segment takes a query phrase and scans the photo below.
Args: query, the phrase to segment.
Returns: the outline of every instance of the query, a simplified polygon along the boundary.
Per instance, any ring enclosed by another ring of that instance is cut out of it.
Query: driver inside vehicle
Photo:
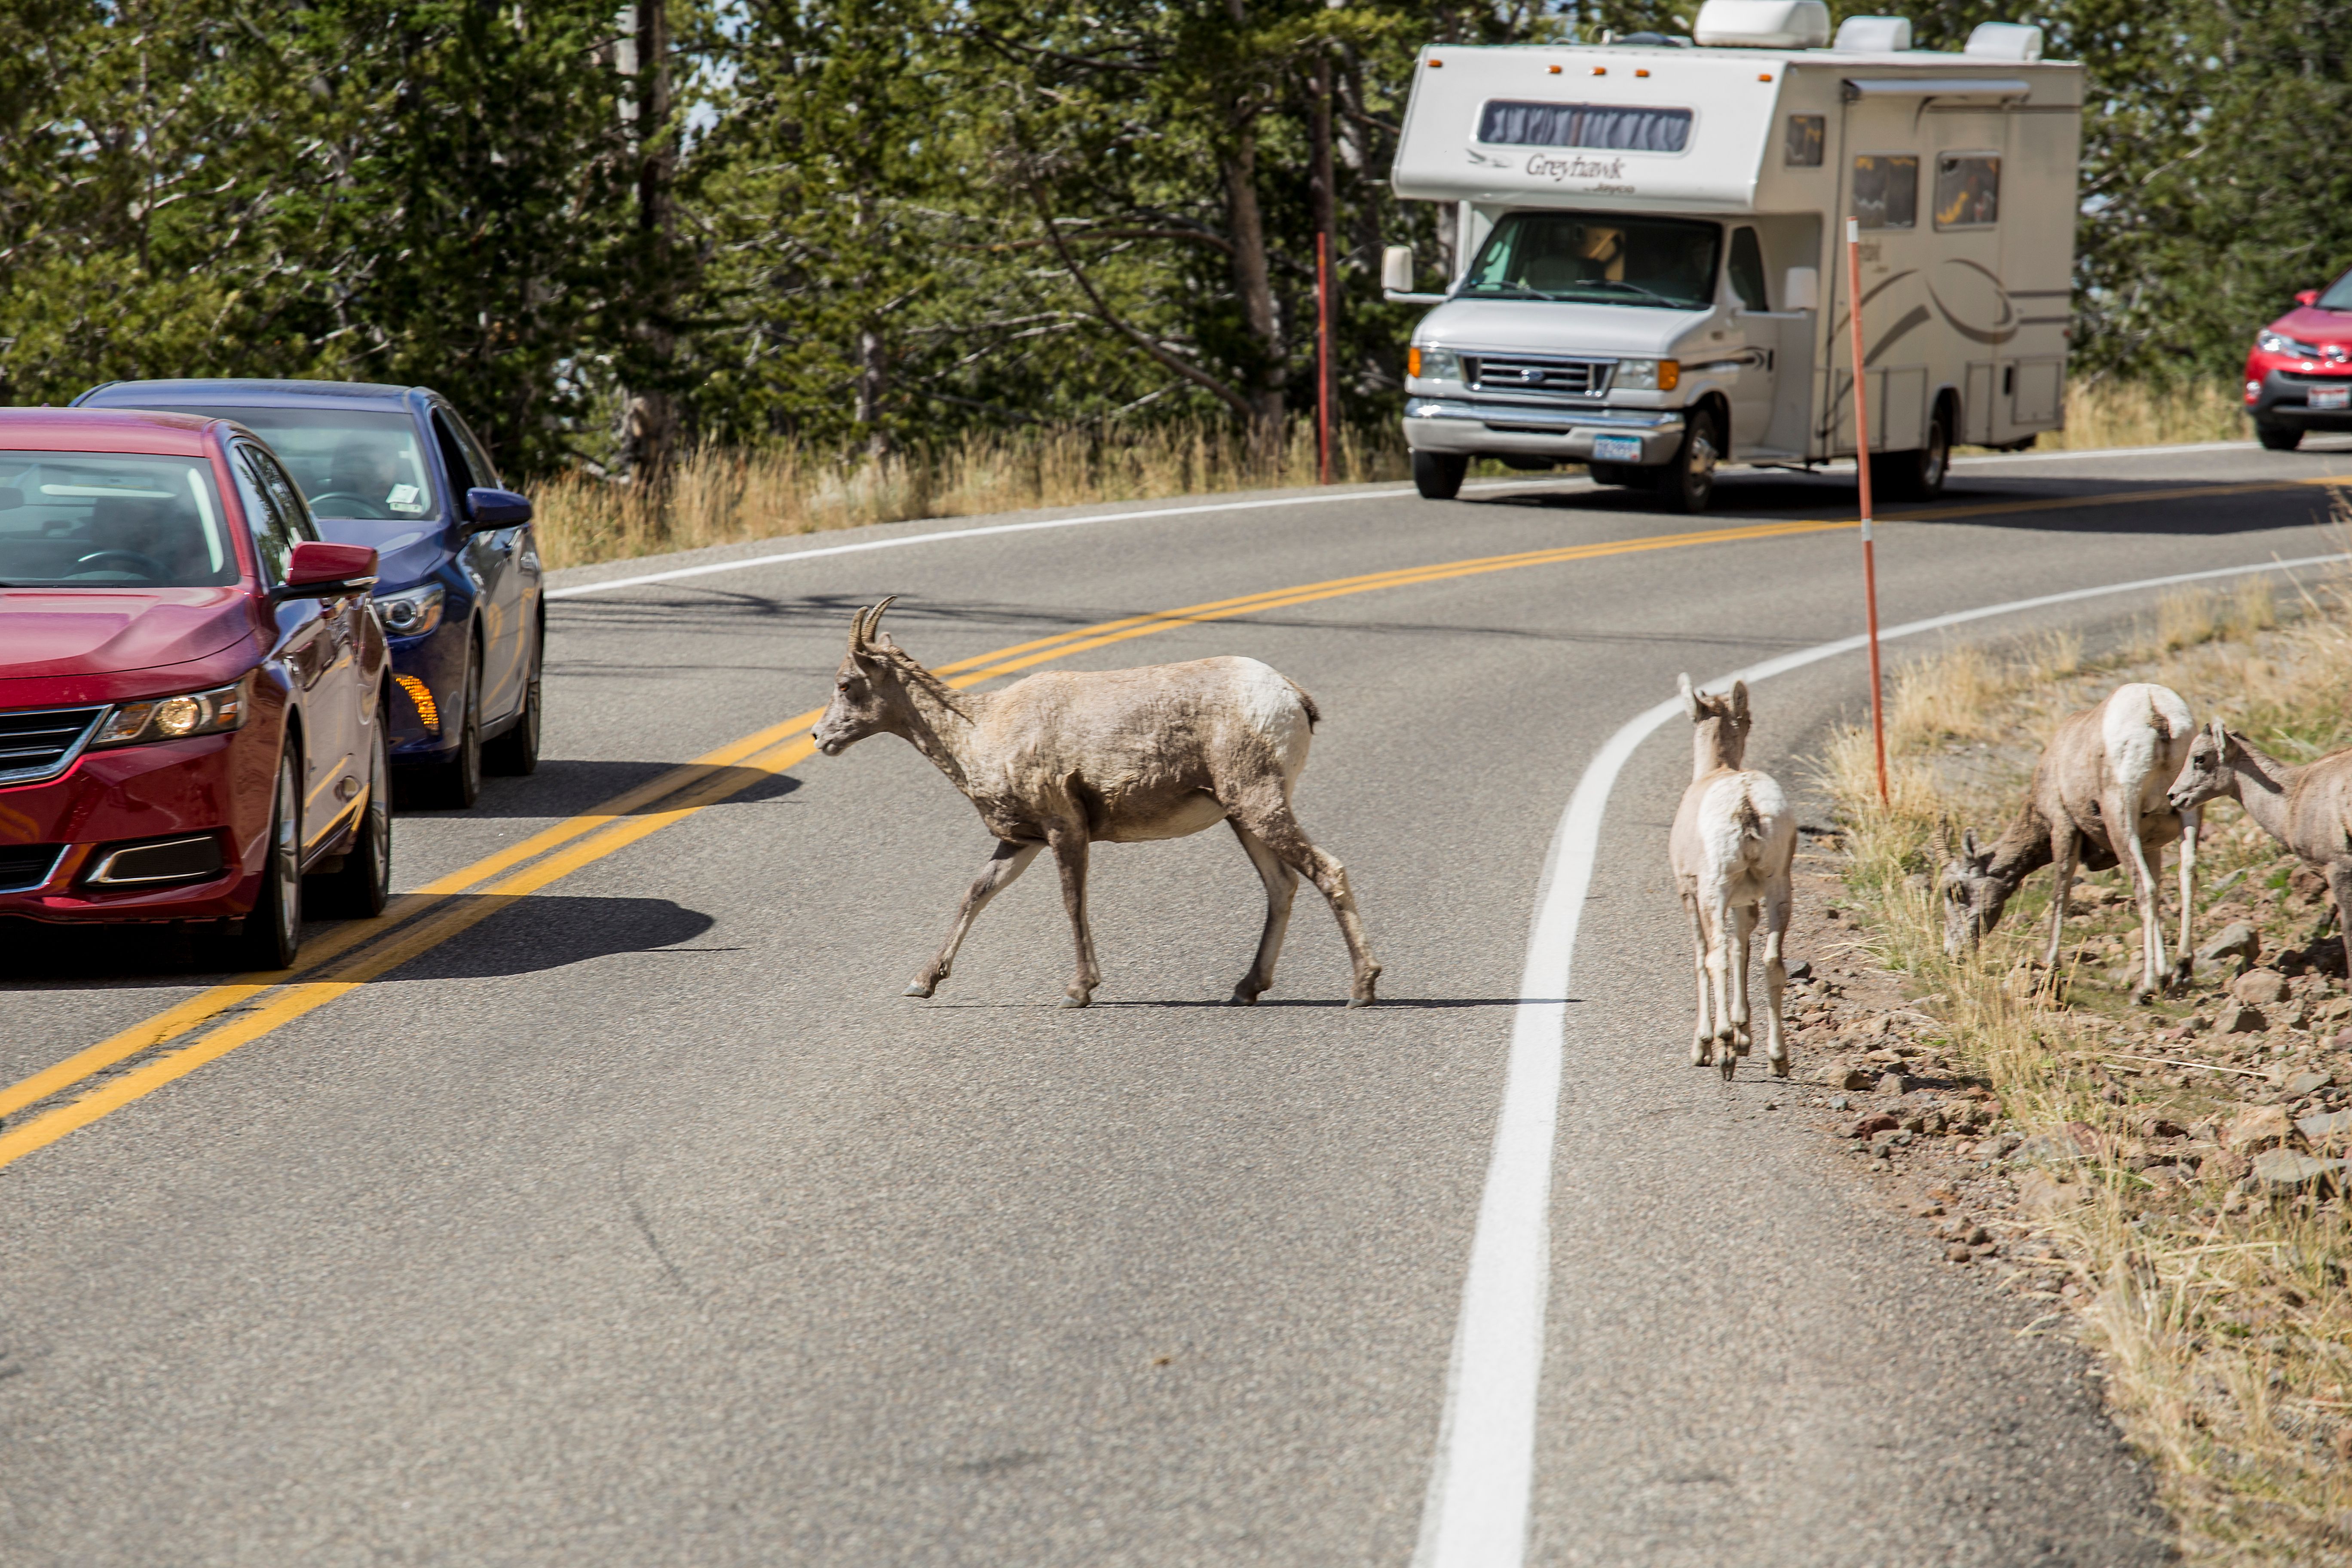
[[[358,498],[381,508],[391,502],[398,474],[391,453],[376,441],[347,441],[337,447],[330,466],[326,493]]]
[[[178,581],[202,571],[202,542],[196,531],[184,526],[178,514],[181,510],[173,500],[148,498],[104,497],[94,500],[85,535],[90,552],[122,557],[110,563],[120,569],[138,570],[127,557],[135,556],[162,569],[153,574],[164,581]]]

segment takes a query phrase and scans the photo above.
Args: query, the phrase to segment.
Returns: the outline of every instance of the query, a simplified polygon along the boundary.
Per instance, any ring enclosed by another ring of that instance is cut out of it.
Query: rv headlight
[[[1672,391],[1678,385],[1680,366],[1677,360],[1629,360],[1619,361],[1612,384],[1614,389],[1636,391]]]
[[[1455,352],[1413,345],[1408,352],[1408,376],[1420,379],[1460,382],[1463,374],[1460,357]]]

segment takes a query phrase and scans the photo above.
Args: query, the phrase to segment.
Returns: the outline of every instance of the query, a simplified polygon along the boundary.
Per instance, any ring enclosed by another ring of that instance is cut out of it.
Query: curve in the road
[[[1551,1270],[1549,1215],[1568,992],[1579,925],[1601,845],[1608,799],[1622,770],[1643,742],[1683,710],[1679,698],[1655,704],[1621,726],[1589,763],[1565,808],[1547,853],[1516,1011],[1504,1094],[1477,1217],[1414,1568],[1518,1568],[1528,1535],[1547,1295]],[[1881,640],[1898,640],[1976,621],[2024,614],[2051,606],[2249,575],[2347,563],[2352,553],[2330,553],[2104,584],[1953,612],[1885,628]],[[1859,634],[1800,649],[1720,676],[1703,685],[1719,690],[1737,679],[1754,683],[1867,647]]]

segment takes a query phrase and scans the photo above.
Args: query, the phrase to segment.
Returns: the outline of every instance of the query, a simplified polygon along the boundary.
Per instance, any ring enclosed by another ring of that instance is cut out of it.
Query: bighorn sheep
[[[883,731],[907,738],[971,800],[999,844],[962,900],[942,947],[906,989],[908,996],[929,996],[944,978],[972,921],[1045,847],[1053,848],[1075,940],[1077,964],[1063,1005],[1086,1007],[1101,979],[1087,916],[1086,886],[1089,844],[1177,838],[1226,820],[1263,879],[1269,906],[1255,961],[1231,994],[1234,1005],[1252,1005],[1270,985],[1301,874],[1330,901],[1352,963],[1349,1007],[1370,1005],[1381,967],[1371,957],[1344,867],[1311,843],[1292,812],[1291,796],[1320,715],[1307,694],[1265,664],[1245,658],[1214,658],[1134,670],[1036,673],[996,693],[958,692],[877,631],[887,600],[857,613],[829,706],[812,735],[827,756]]]
[[[2168,982],[2158,887],[2165,845],[2181,841],[2179,973],[2185,977],[2189,956],[2199,812],[2175,810],[2165,791],[2187,757],[2196,729],[2187,703],[2175,692],[2157,684],[2131,683],[2117,688],[2100,704],[2065,718],[2037,763],[2026,799],[2013,821],[1990,850],[1979,852],[1972,831],[1955,858],[1947,827],[1941,835],[1947,953],[1958,957],[1996,926],[2008,900],[2026,877],[2054,861],[2057,867],[2045,965],[2054,973],[2076,865],[2094,872],[2129,863],[2142,924],[2143,974],[2134,997],[2145,1002]],[[2111,828],[2123,825],[2120,845]]]
[[[2352,910],[2352,751],[2337,752],[2300,767],[2280,763],[2216,721],[2195,737],[2168,795],[2173,808],[2186,816],[2221,795],[2235,799],[2248,815],[2283,846],[2324,874],[2336,906],[2338,930],[2352,953],[2352,925],[2347,924],[2347,911]]]
[[[1791,868],[1796,841],[1795,819],[1782,788],[1768,774],[1741,767],[1751,721],[1746,685],[1738,681],[1727,699],[1696,693],[1685,674],[1680,678],[1680,695],[1696,727],[1693,780],[1684,795],[1670,834],[1670,861],[1692,926],[1698,996],[1692,1063],[1706,1066],[1719,1056],[1722,1079],[1733,1079],[1737,1057],[1748,1054],[1750,1039],[1748,976],[1749,941],[1760,921],[1763,935],[1768,1060],[1775,1076],[1788,1077],[1790,1066],[1783,1031],[1782,1000],[1788,977],[1781,950],[1792,903]]]

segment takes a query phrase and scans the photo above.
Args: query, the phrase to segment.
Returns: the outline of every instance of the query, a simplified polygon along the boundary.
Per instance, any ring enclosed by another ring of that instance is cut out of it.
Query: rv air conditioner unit
[[[1838,26],[1833,47],[1836,51],[1847,53],[1880,53],[1909,51],[1912,47],[1912,24],[1907,17],[1886,16],[1858,16],[1849,17]]]
[[[2042,33],[2040,26],[1989,21],[1975,27],[1968,39],[1964,52],[1969,56],[2029,62],[2040,61],[2042,52]]]
[[[1830,12],[1824,0],[1707,0],[1700,8],[1693,34],[1700,46],[1780,48],[1810,48],[1826,46],[1831,37]]]

